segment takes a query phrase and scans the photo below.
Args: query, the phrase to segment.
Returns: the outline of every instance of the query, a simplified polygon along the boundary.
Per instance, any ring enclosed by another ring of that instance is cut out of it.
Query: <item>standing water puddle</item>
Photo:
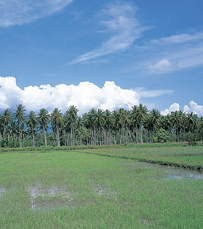
[[[141,170],[144,168],[150,168],[154,170],[161,171],[163,175],[163,179],[173,180],[174,179],[203,179],[203,174],[199,172],[190,170],[182,169],[174,167],[158,165],[141,162],[121,162],[123,163],[118,163],[124,165],[125,165],[132,168],[136,168]]]
[[[35,185],[37,186],[32,186],[27,189],[30,194],[31,202],[31,208],[36,211],[37,210],[47,211],[50,210],[55,210],[55,206],[61,206],[65,207],[68,206],[71,208],[72,203],[73,199],[73,195],[66,189],[61,189],[56,186],[53,185],[49,188],[42,188],[41,185]]]

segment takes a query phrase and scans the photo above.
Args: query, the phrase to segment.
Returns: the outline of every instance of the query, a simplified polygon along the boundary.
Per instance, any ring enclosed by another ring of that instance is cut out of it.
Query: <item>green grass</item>
[[[122,156],[124,154],[128,156],[139,155],[158,156],[162,158],[167,158],[167,156],[161,156],[169,153],[169,149],[161,149],[165,152],[163,153],[157,149],[137,149],[136,153],[130,148],[112,149],[96,149],[79,151],[45,151],[44,153],[35,151],[25,152],[13,152],[0,154],[0,228],[89,228],[184,228],[202,228],[203,222],[203,214],[202,210],[203,198],[203,179],[167,179],[170,172],[157,165],[153,165],[128,159],[123,159],[116,157],[105,157],[97,154],[101,154],[105,152],[108,155]],[[181,155],[182,151],[179,148],[176,150],[172,148],[175,152],[169,154]],[[194,154],[200,154],[201,148],[196,147],[193,151]],[[174,157],[169,157],[180,160],[183,157]],[[186,158],[192,158],[197,156],[183,156]]]
[[[203,147],[201,146],[189,147],[183,147],[177,146],[179,147],[156,147],[158,148],[153,147],[147,148],[143,147],[125,148],[113,148],[105,149],[105,148],[90,150],[84,150],[80,152],[85,152],[87,153],[101,155],[111,157],[116,157],[121,158],[132,159],[145,162],[155,163],[163,165],[167,165],[179,167],[196,170],[201,171],[203,170]]]

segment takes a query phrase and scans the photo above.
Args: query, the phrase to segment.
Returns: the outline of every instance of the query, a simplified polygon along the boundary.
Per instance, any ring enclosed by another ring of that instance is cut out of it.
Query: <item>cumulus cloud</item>
[[[132,90],[123,89],[118,86],[112,81],[106,81],[103,87],[100,88],[92,83],[88,82],[82,82],[78,85],[70,85],[60,84],[53,87],[49,84],[45,85],[41,85],[40,87],[34,86],[29,86],[22,89],[17,86],[15,77],[0,77],[0,109],[3,110],[7,108],[15,108],[19,104],[23,104],[28,111],[32,110],[38,112],[41,108],[45,108],[51,112],[55,107],[59,108],[63,113],[72,105],[77,106],[81,114],[87,111],[92,108],[96,108],[113,110],[122,107],[126,108],[130,108],[134,105],[138,105],[140,99],[139,95],[136,91]]]
[[[32,22],[37,19],[41,18],[45,16],[51,15],[57,12],[58,12],[64,8],[70,3],[74,0],[33,0],[1,0],[0,3],[0,26],[9,26],[18,24],[19,25]]]
[[[101,12],[102,18],[105,18],[99,24],[104,27],[103,32],[111,34],[110,39],[103,43],[100,48],[96,49],[85,54],[81,55],[75,60],[69,64],[74,64],[87,61],[98,57],[124,50],[130,46],[137,39],[141,37],[143,31],[149,28],[141,26],[135,16],[136,8],[129,4],[122,4],[118,3],[115,5],[109,5],[106,9]]]
[[[161,111],[161,114],[165,116],[168,114],[172,114],[170,113],[174,111],[179,111],[180,109],[180,105],[178,103],[174,103],[168,108],[170,109],[166,109],[163,111]]]
[[[199,105],[193,101],[190,101],[189,103],[189,107],[188,105],[185,105],[183,110],[185,113],[194,112],[192,113],[196,114],[200,116],[203,116],[203,106],[201,105]],[[179,111],[180,109],[180,105],[177,103],[172,104],[169,108],[170,109],[166,109],[163,111],[161,111],[161,114],[165,116],[165,115],[170,114],[171,114],[172,111]]]
[[[190,101],[189,104],[189,106],[187,105],[184,106],[184,111],[187,113],[192,112],[198,114],[199,116],[203,116],[203,106],[201,105],[199,105],[193,101]]]

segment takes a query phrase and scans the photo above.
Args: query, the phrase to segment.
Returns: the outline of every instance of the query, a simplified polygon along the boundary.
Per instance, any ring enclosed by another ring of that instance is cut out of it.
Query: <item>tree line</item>
[[[30,111],[28,115],[24,106],[20,103],[13,112],[9,109],[4,110],[0,115],[0,147],[6,147],[47,146],[58,146],[91,145],[109,145],[114,144],[137,143],[170,142],[179,142],[186,141],[189,135],[195,141],[203,141],[203,117],[199,117],[192,112],[188,113],[181,111],[175,111],[165,116],[161,115],[157,109],[148,110],[144,104],[135,105],[129,110],[122,108],[113,111],[97,109],[92,108],[89,112],[85,113],[81,116],[77,116],[79,111],[76,106],[72,105],[68,109],[64,114],[56,107],[50,114],[44,107],[37,113]]]

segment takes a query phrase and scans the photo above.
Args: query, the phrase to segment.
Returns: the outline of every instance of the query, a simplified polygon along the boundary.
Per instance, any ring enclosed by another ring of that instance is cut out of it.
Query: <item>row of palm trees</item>
[[[153,143],[159,130],[164,130],[170,137],[170,141],[184,141],[187,133],[192,132],[196,138],[196,140],[202,140],[203,134],[203,118],[198,116],[192,112],[187,114],[182,111],[175,111],[166,116],[161,115],[159,111],[155,109],[149,110],[142,104],[133,106],[131,110],[127,110],[123,108],[113,111],[97,109],[92,108],[89,112],[85,113],[81,116],[77,116],[79,111],[76,106],[70,106],[68,110],[63,114],[57,107],[50,114],[44,107],[36,114],[33,110],[26,114],[25,107],[20,103],[13,112],[9,109],[6,109],[0,116],[0,142],[1,146],[12,147],[17,146],[14,143],[18,142],[19,147],[26,145],[28,146],[32,144],[33,146],[46,145],[56,145],[59,147],[62,145],[72,145],[70,146],[88,144],[96,145],[111,144],[121,144],[133,142],[138,143],[148,142]],[[49,142],[46,140],[48,135]]]

